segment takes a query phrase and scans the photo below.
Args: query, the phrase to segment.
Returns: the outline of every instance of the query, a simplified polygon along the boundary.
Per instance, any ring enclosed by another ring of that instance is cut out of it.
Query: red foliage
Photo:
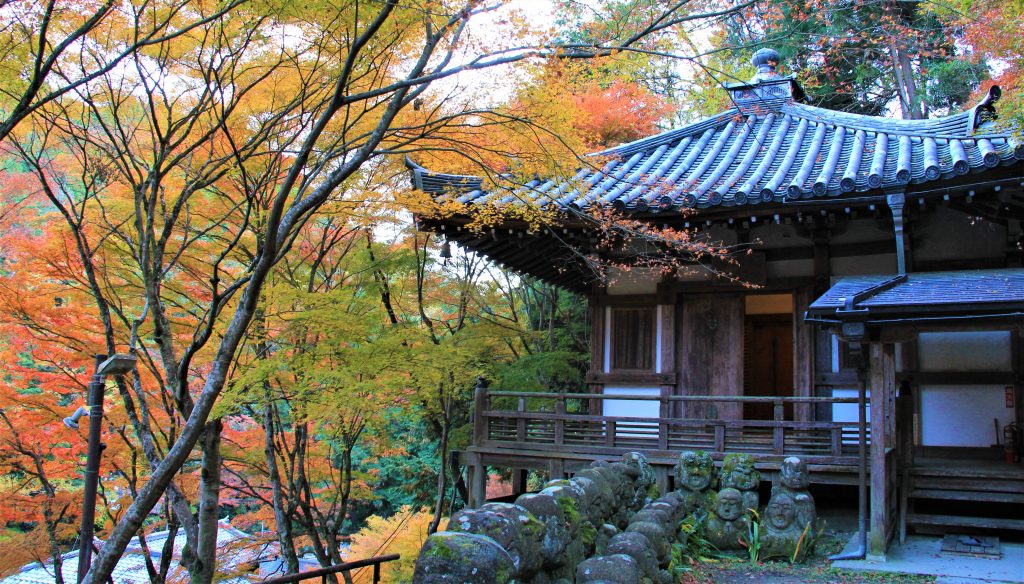
[[[675,108],[636,83],[617,81],[602,89],[597,83],[588,85],[574,95],[573,99],[576,105],[584,114],[577,123],[578,129],[586,133],[592,146],[607,147],[652,135],[658,131],[658,123],[673,112]]]

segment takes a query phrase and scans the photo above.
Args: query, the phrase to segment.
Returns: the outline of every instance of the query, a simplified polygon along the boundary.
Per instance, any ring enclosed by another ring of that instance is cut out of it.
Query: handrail
[[[858,403],[857,398],[847,397],[795,397],[753,396],[689,396],[675,395],[665,396],[618,394],[568,393],[529,392],[517,391],[486,390],[487,396],[492,398],[505,397],[541,398],[560,399],[598,399],[652,401],[730,402],[753,403]]]
[[[775,455],[815,452],[837,459],[843,456],[848,442],[847,435],[854,424],[834,421],[786,420],[787,404],[833,405],[859,403],[856,397],[738,396],[691,395],[644,395],[493,390],[480,382],[475,389],[472,445],[507,444],[520,448],[541,444],[546,449],[576,449],[586,446],[605,448],[637,448],[642,443],[653,449],[666,450],[691,444],[717,452],[735,451],[738,446],[752,439]],[[710,416],[676,417],[674,404],[684,405],[690,403],[716,404],[720,407],[740,407],[746,404],[773,405],[772,417],[767,420],[720,419],[715,411]],[[609,416],[600,413],[605,399],[660,404],[656,416]],[[583,402],[586,411],[569,412],[567,406],[570,400]],[[528,398],[539,399],[545,405],[542,409],[527,408]],[[511,403],[498,403],[504,399]]]
[[[829,422],[785,420],[733,420],[711,419],[696,419],[661,417],[645,417],[613,416],[578,414],[562,414],[547,412],[521,412],[513,410],[486,410],[482,412],[488,417],[501,417],[507,420],[562,420],[576,422],[603,422],[610,421],[630,423],[636,423],[714,426],[719,425],[727,427],[755,427],[774,428],[782,424],[782,427],[798,429],[830,429],[837,426],[848,426],[855,427],[858,422]]]
[[[325,582],[329,581],[326,577],[341,572],[348,572],[355,569],[370,566],[374,567],[372,583],[377,584],[380,580],[380,564],[400,559],[400,553],[368,558],[294,574],[271,578],[263,580],[261,584],[291,584],[319,577]]]

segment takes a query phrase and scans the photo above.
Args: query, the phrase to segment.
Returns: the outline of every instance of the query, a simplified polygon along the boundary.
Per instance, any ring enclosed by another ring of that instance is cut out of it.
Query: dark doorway
[[[793,323],[791,314],[754,314],[746,317],[744,338],[745,342],[744,361],[744,396],[792,397],[794,388],[793,359]],[[746,403],[744,407],[744,419],[763,420],[774,420],[774,408],[772,403]],[[786,404],[784,413],[787,420],[793,420],[792,404]]]

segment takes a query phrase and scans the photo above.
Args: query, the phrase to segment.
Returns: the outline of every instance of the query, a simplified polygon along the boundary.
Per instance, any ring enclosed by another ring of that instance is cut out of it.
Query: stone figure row
[[[422,548],[414,570],[414,584],[460,583],[607,584],[663,584],[670,581],[668,570],[673,542],[684,543],[688,533],[679,529],[683,520],[693,514],[703,523],[705,537],[720,550],[741,550],[750,537],[751,510],[759,509],[758,489],[761,478],[750,455],[729,455],[718,474],[711,456],[702,452],[683,452],[675,469],[676,490],[659,497],[652,467],[641,453],[628,453],[616,462],[596,461],[567,480],[550,480],[540,492],[522,495],[513,503],[492,503],[454,513],[445,531],[431,535]],[[812,542],[817,522],[806,464],[797,458],[787,458],[783,463],[769,503],[761,515],[761,557],[791,556],[801,541]]]
[[[674,497],[663,505],[653,506],[656,490],[654,473],[644,456],[638,453],[627,453],[617,462],[597,461],[568,479],[551,481],[538,493],[523,494],[514,503],[487,503],[478,508],[459,511],[451,517],[446,531],[431,535],[422,548],[416,564],[413,580],[415,584],[516,582],[542,584],[598,581],[577,570],[587,558],[606,557],[605,565],[619,565],[624,573],[637,575],[635,580],[611,580],[631,584],[653,584],[661,581],[660,572],[667,564],[668,544],[662,541],[674,535],[670,521],[663,525],[634,522],[637,512],[649,507],[652,514],[661,511],[672,520],[687,513],[681,501]],[[595,574],[596,565],[591,565],[587,574]]]
[[[724,459],[721,473],[716,477],[715,467],[711,456],[702,452],[683,452],[675,469],[676,487],[687,504],[704,522],[704,537],[719,550],[740,550],[749,545],[753,536],[750,523],[759,508],[759,492],[760,476],[750,455],[730,454]],[[814,500],[808,490],[810,479],[806,463],[796,457],[789,457],[784,460],[780,468],[779,481],[773,485],[769,502],[761,514],[759,534],[762,558],[777,557],[792,557],[802,542],[812,542],[816,535],[817,521]]]

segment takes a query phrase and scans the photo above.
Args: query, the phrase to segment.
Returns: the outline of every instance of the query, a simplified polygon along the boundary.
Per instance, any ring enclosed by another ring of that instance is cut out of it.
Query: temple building
[[[995,127],[998,87],[972,109],[937,119],[901,120],[852,114],[810,106],[795,77],[777,75],[778,53],[764,48],[753,57],[759,72],[747,83],[724,85],[735,107],[701,121],[604,151],[571,180],[538,178],[511,191],[485,190],[479,178],[436,173],[409,161],[414,186],[438,197],[458,197],[468,212],[445,217],[417,217],[421,227],[517,271],[586,295],[591,309],[592,357],[584,394],[556,394],[477,388],[473,444],[459,455],[470,470],[475,497],[481,498],[486,465],[517,469],[543,469],[558,478],[592,461],[642,449],[654,465],[663,486],[672,487],[669,470],[682,450],[703,450],[719,461],[730,452],[750,453],[768,479],[788,455],[808,461],[816,483],[856,484],[862,460],[869,470],[871,553],[884,554],[890,541],[911,529],[1023,529],[1024,468],[1013,460],[1012,424],[1021,422],[1022,373],[1021,326],[1024,321],[1024,234],[1024,143]],[[596,247],[591,225],[572,212],[608,206],[634,220],[692,230],[696,235],[741,251],[737,266],[663,274],[638,270],[626,277],[597,281],[587,258],[609,252]],[[565,212],[561,224],[534,231],[523,221],[508,220],[483,232],[469,229],[473,207],[497,202],[534,205]],[[980,512],[964,502],[1011,506],[1017,512]]]

